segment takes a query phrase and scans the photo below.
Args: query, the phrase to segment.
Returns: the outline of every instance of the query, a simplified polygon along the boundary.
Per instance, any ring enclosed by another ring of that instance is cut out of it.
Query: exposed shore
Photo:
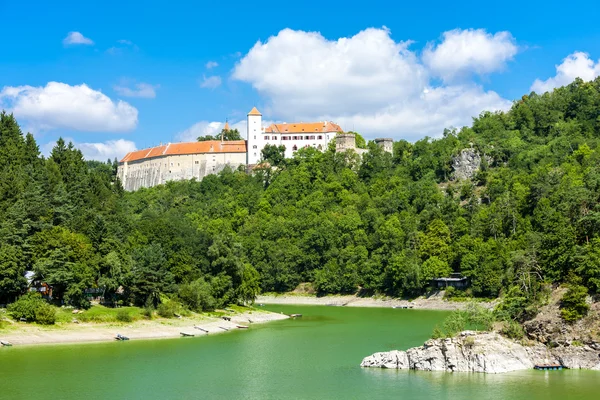
[[[279,295],[275,294],[263,295],[257,297],[256,304],[307,305],[320,305],[335,306],[358,307],[378,307],[389,308],[394,307],[433,310],[451,310],[464,309],[468,304],[468,302],[452,301],[443,300],[443,291],[436,294],[428,297],[422,296],[412,300],[398,299],[383,297],[360,297],[353,295],[334,295],[319,297],[313,295],[289,293]],[[497,303],[493,302],[481,302],[480,304],[486,308],[492,308]]]
[[[231,321],[227,321],[220,318],[200,315],[178,319],[166,319],[142,320],[129,323],[71,323],[45,327],[40,325],[23,323],[13,323],[10,327],[0,330],[0,340],[9,342],[15,346],[27,345],[81,343],[90,342],[113,341],[118,333],[133,340],[173,338],[180,337],[182,331],[197,336],[211,335],[239,329],[237,325],[249,326],[289,318],[286,315],[259,310],[231,314]],[[207,332],[194,328],[194,326],[201,328]]]

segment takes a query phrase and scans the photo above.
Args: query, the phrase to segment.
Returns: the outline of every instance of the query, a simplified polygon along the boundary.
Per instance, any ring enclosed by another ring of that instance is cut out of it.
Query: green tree
[[[587,315],[590,307],[587,303],[587,299],[588,291],[584,286],[573,284],[568,289],[561,299],[561,316],[566,322],[573,323]]]
[[[284,145],[273,145],[267,144],[261,151],[261,158],[265,161],[269,162],[273,166],[279,167],[285,165],[285,149],[286,149]]]

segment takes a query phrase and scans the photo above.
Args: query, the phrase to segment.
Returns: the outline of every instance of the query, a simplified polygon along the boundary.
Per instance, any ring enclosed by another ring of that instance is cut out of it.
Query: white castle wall
[[[200,154],[178,155],[169,155],[123,163],[119,165],[117,174],[125,190],[132,191],[145,187],[151,187],[171,181],[185,180],[195,178],[199,180],[210,174],[217,174],[227,166],[233,169],[246,164],[246,153],[204,153]]]

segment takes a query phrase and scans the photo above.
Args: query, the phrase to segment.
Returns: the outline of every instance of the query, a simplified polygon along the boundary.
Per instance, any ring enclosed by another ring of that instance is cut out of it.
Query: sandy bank
[[[23,345],[94,342],[105,341],[114,341],[117,334],[128,337],[132,340],[171,338],[180,337],[182,332],[189,333],[199,336],[223,333],[227,330],[238,330],[237,325],[251,326],[256,324],[289,318],[285,315],[260,310],[258,311],[249,311],[231,315],[231,321],[227,321],[220,318],[203,316],[191,317],[179,319],[159,319],[147,321],[138,321],[128,324],[110,324],[96,323],[64,324],[47,327],[32,324],[16,323],[9,327],[0,331],[0,340],[7,341],[16,346]],[[205,331],[194,328],[194,326],[201,328]]]
[[[359,297],[352,295],[335,295],[319,297],[312,295],[284,294],[280,295],[268,295],[258,296],[256,300],[256,304],[309,305],[322,305],[335,306],[358,307],[392,307],[422,309],[437,310],[449,310],[464,309],[469,303],[465,302],[447,301],[443,299],[443,292],[432,296],[426,297],[423,296],[410,301],[408,300],[389,298]],[[492,308],[496,302],[482,302],[481,305],[487,308]]]

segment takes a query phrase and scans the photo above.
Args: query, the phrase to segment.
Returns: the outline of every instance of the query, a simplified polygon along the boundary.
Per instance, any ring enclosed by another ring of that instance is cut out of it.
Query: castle
[[[255,107],[247,114],[247,140],[231,141],[214,140],[210,141],[182,143],[171,143],[128,153],[119,163],[117,174],[125,190],[132,191],[145,187],[152,187],[172,180],[201,179],[207,175],[217,173],[228,167],[235,169],[241,166],[252,166],[261,162],[261,150],[267,145],[285,145],[285,158],[291,158],[296,151],[302,148],[309,147],[325,150],[331,140],[336,139],[336,151],[354,150],[360,154],[363,150],[356,148],[354,134],[343,133],[341,126],[331,122],[291,123],[272,124],[267,127],[262,127],[262,114]],[[393,139],[378,139],[374,141],[386,151],[392,152]],[[224,129],[228,129],[230,125],[226,124]]]

